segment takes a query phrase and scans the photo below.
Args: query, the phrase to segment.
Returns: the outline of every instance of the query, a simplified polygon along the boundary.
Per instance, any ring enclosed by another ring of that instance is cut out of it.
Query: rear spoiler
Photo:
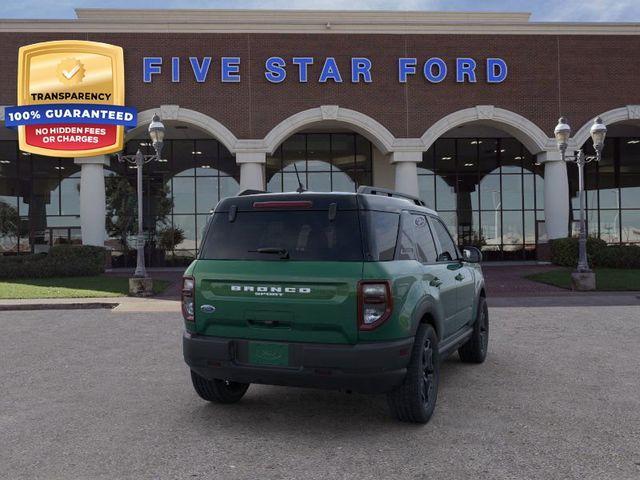
[[[264,190],[250,189],[242,189],[235,195],[238,196],[243,196],[259,194],[263,194],[270,193]]]

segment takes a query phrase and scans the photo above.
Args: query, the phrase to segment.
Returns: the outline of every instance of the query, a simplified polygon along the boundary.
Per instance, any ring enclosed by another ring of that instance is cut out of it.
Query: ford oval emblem
[[[216,308],[215,307],[211,305],[205,304],[200,307],[201,311],[205,313],[211,313],[215,312]]]

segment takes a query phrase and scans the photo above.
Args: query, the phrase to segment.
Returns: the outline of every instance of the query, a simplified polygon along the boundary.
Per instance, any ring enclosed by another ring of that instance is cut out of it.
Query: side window
[[[416,260],[416,254],[414,244],[413,215],[404,212],[401,217],[401,223],[396,254],[396,260]]]
[[[369,225],[366,237],[368,241],[369,253],[373,261],[388,261],[393,260],[398,236],[398,227],[400,214],[395,213],[372,211],[366,211],[362,214],[366,225]]]
[[[430,263],[436,261],[437,253],[436,248],[426,216],[417,214],[412,214],[411,216],[413,223],[414,236],[416,243],[417,252],[416,253],[417,260],[423,263]]]
[[[457,250],[453,241],[448,231],[440,219],[436,218],[432,218],[431,221],[435,235],[438,239],[442,249],[442,251],[438,258],[438,261],[449,261],[456,260],[458,257]]]

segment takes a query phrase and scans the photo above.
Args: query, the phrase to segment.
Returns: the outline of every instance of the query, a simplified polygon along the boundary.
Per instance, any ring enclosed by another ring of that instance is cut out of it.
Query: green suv
[[[436,403],[440,360],[457,350],[462,362],[483,363],[488,345],[488,315],[480,252],[474,247],[465,247],[460,253],[443,222],[421,200],[384,189],[361,187],[357,193],[248,193],[220,201],[209,221],[198,258],[188,268],[183,279],[182,308],[186,329],[183,336],[183,350],[196,392],[205,400],[221,403],[239,402],[251,383],[324,388],[367,393],[386,393],[391,411],[401,421],[425,423],[430,419]]]

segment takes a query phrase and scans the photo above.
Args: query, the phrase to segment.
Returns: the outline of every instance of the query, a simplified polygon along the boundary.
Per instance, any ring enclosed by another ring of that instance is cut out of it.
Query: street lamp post
[[[571,156],[566,153],[571,132],[571,128],[564,117],[561,117],[554,131],[555,136],[563,161],[571,161],[577,164],[578,170],[580,214],[579,225],[579,257],[576,271],[572,276],[574,287],[580,290],[590,290],[595,289],[595,276],[589,267],[587,253],[587,236],[585,212],[586,206],[584,184],[584,166],[593,161],[600,162],[607,129],[600,117],[596,118],[590,130],[593,145],[596,155],[586,155],[581,148]]]
[[[155,113],[149,126],[148,131],[155,153],[151,155],[144,155],[139,148],[135,155],[123,155],[119,153],[117,156],[120,162],[126,162],[135,166],[137,173],[137,195],[138,217],[138,230],[136,240],[137,258],[136,269],[134,275],[134,279],[148,279],[145,266],[143,223],[143,188],[142,175],[143,165],[152,161],[161,159],[161,154],[165,132],[165,128],[158,115]],[[152,289],[151,282],[130,281],[130,289],[135,293],[150,294]],[[145,288],[147,284],[150,288]],[[143,287],[139,288],[142,283]]]

